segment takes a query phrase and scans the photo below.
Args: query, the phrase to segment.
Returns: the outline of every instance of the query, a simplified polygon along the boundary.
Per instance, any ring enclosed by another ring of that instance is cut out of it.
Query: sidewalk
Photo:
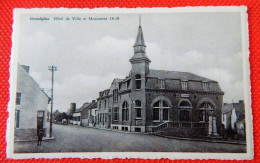
[[[246,145],[246,142],[244,141],[229,141],[225,140],[213,139],[214,138],[208,139],[204,139],[188,138],[183,138],[179,137],[169,136],[158,134],[150,134],[156,136],[163,137],[171,139],[183,140],[196,141],[206,142],[219,143],[231,144],[242,145]]]

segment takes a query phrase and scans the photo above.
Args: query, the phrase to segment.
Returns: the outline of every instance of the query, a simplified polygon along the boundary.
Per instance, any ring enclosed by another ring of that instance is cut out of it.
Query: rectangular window
[[[163,79],[158,79],[158,84],[160,89],[165,89],[165,80]]]
[[[117,121],[119,120],[119,109],[120,108],[116,107],[115,106],[113,114],[114,116],[114,120]]]
[[[107,100],[105,100],[104,103],[104,108],[108,107],[107,106]]]
[[[113,90],[113,101],[116,102],[118,101],[118,89],[114,89],[116,90]]]
[[[20,112],[20,110],[15,110],[15,127],[18,128],[19,128]]]
[[[136,108],[136,118],[141,118],[141,108]]]
[[[209,83],[207,82],[202,82],[203,91],[204,90],[209,90]]]
[[[20,105],[21,103],[21,93],[16,93],[16,105]]]
[[[163,109],[163,120],[165,121],[169,120],[169,109]]]
[[[159,110],[161,109],[157,108],[153,108],[153,120],[160,120],[159,117]]]
[[[181,86],[182,90],[187,90],[188,88],[188,81],[181,81]]]

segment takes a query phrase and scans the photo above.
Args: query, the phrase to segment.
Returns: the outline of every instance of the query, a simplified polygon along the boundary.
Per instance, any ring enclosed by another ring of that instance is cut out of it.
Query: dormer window
[[[188,88],[188,81],[181,81],[181,86],[182,90],[187,90]]]
[[[165,89],[165,80],[163,79],[158,79],[158,84],[160,89]]]
[[[209,87],[209,83],[207,82],[202,82],[203,91],[204,90],[210,90]]]
[[[136,89],[139,90],[141,89],[141,76],[142,75],[138,74],[136,75],[135,75]]]

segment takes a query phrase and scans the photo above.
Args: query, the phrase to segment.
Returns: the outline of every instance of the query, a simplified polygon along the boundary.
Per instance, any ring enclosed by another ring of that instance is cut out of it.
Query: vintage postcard
[[[14,17],[10,71],[10,100],[8,109],[9,113],[7,136],[7,157],[16,159],[29,158],[140,158],[157,159],[161,158],[178,159],[235,159],[240,160],[253,159],[253,146],[250,85],[249,52],[247,10],[246,6],[234,6],[232,7],[195,7],[173,8],[148,8],[126,9],[113,8],[85,9],[14,9]]]

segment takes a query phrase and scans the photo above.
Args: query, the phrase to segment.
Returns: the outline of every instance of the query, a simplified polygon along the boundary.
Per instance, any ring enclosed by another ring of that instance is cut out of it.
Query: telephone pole
[[[51,85],[52,83],[51,92],[51,107],[50,120],[50,124],[49,137],[52,137],[52,121],[53,107],[53,91],[54,77],[54,71],[57,71],[57,67],[56,67],[52,65],[53,66],[48,66],[48,71],[49,69],[52,73],[52,81]]]

